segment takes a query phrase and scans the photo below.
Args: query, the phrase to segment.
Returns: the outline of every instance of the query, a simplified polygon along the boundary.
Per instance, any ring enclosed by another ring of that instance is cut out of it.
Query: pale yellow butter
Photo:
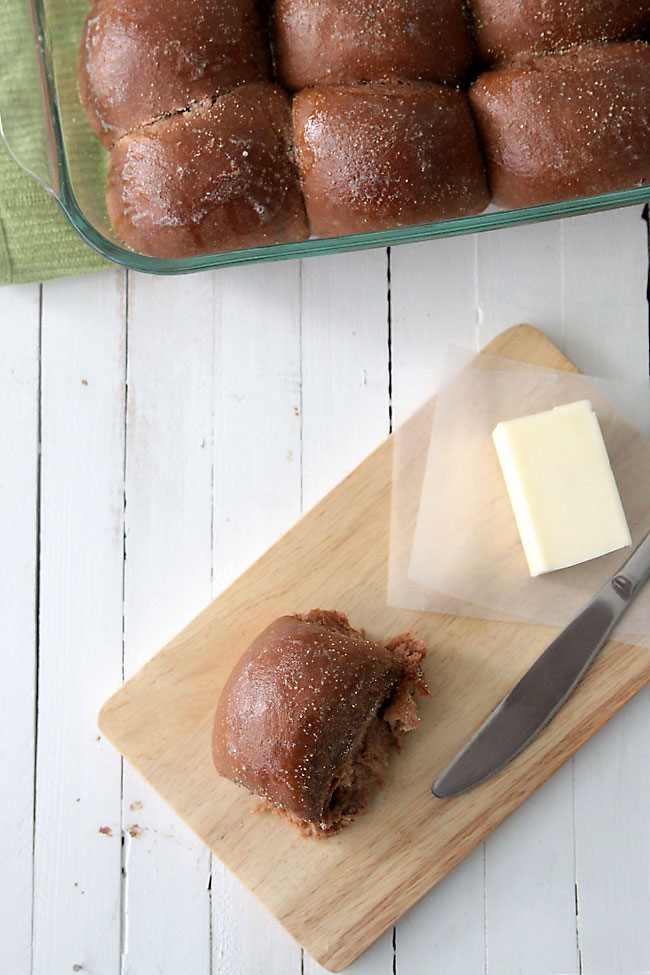
[[[586,561],[631,544],[630,533],[598,421],[589,400],[581,400],[543,412],[498,423],[492,434],[530,571],[533,576]]]

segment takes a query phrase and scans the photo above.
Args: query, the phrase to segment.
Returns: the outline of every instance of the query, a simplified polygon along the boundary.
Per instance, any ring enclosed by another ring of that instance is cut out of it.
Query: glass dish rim
[[[59,195],[49,186],[44,187],[54,198],[70,223],[83,240],[102,256],[125,268],[155,274],[178,274],[223,267],[377,248],[498,229],[625,206],[650,202],[650,185],[525,208],[489,211],[471,216],[368,233],[328,238],[312,238],[302,241],[180,258],[158,258],[138,253],[116,243],[97,230],[88,220],[73,191],[58,107],[57,90],[50,47],[47,40],[47,16],[43,0],[27,0],[32,10],[39,64],[43,83],[45,121],[49,123]]]

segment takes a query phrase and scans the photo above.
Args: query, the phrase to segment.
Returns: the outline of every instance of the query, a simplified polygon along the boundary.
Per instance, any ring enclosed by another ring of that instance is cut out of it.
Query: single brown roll
[[[522,207],[645,185],[650,181],[650,46],[640,41],[585,47],[560,55],[537,56],[524,64],[482,74],[470,89],[470,99],[481,138],[494,202],[505,207]]]
[[[478,213],[487,206],[489,199],[482,160],[467,99],[460,91],[436,85],[415,82],[402,85],[383,83],[305,89],[293,96],[294,139],[305,202],[312,234],[329,236],[367,232]]]
[[[505,61],[525,52],[538,53],[561,51],[578,44],[640,37],[650,26],[650,4],[646,0],[533,0],[469,0],[474,19],[478,52],[483,60],[491,64]]]
[[[318,84],[388,79],[407,80],[428,80],[455,83],[465,78],[473,60],[473,44],[461,0],[397,0],[387,3],[376,0],[276,0],[272,21],[278,76],[285,86],[293,90]]]
[[[104,144],[109,147],[124,133],[161,115],[184,109],[192,102],[223,93],[243,83],[270,79],[270,51],[263,32],[262,18],[257,0],[157,0],[156,4],[143,0],[95,0],[82,34],[79,52],[79,84],[81,99],[92,126]]]
[[[172,258],[304,239],[309,233],[291,147],[291,120],[290,99],[284,91],[267,83],[242,86],[214,100],[205,101],[187,111],[158,120],[122,137],[111,150],[106,196],[109,216],[118,234],[134,250],[151,256]]]
[[[416,727],[419,721],[413,695],[429,694],[419,665],[426,651],[423,644],[406,633],[385,646],[366,640],[341,613],[316,610],[304,616],[284,616],[274,621],[258,636],[236,664],[221,693],[214,719],[212,748],[214,763],[219,773],[260,796],[309,835],[324,836],[336,832],[365,811],[373,785],[381,780],[381,770],[401,734]]]

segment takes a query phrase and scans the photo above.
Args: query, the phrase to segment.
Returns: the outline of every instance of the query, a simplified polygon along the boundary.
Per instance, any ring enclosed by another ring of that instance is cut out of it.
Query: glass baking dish
[[[307,241],[176,259],[158,259],[136,253],[124,247],[111,227],[106,210],[104,192],[108,156],[90,128],[79,100],[76,77],[77,49],[82,26],[89,9],[88,0],[5,0],[5,27],[0,36],[0,59],[16,64],[16,83],[10,92],[0,92],[0,133],[11,156],[56,199],[66,216],[84,240],[108,259],[129,268],[152,273],[172,274],[231,265],[356,250],[481,231],[650,201],[650,186],[511,211],[491,207],[481,215],[373,233]]]

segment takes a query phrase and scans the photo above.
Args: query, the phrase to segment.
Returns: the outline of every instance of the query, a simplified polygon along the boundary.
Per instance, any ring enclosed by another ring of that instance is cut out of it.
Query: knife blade
[[[571,622],[554,639],[433,783],[432,792],[437,798],[450,798],[471,789],[504,767],[533,741],[567,700],[597,656],[623,614],[650,576],[650,532],[621,568]]]

